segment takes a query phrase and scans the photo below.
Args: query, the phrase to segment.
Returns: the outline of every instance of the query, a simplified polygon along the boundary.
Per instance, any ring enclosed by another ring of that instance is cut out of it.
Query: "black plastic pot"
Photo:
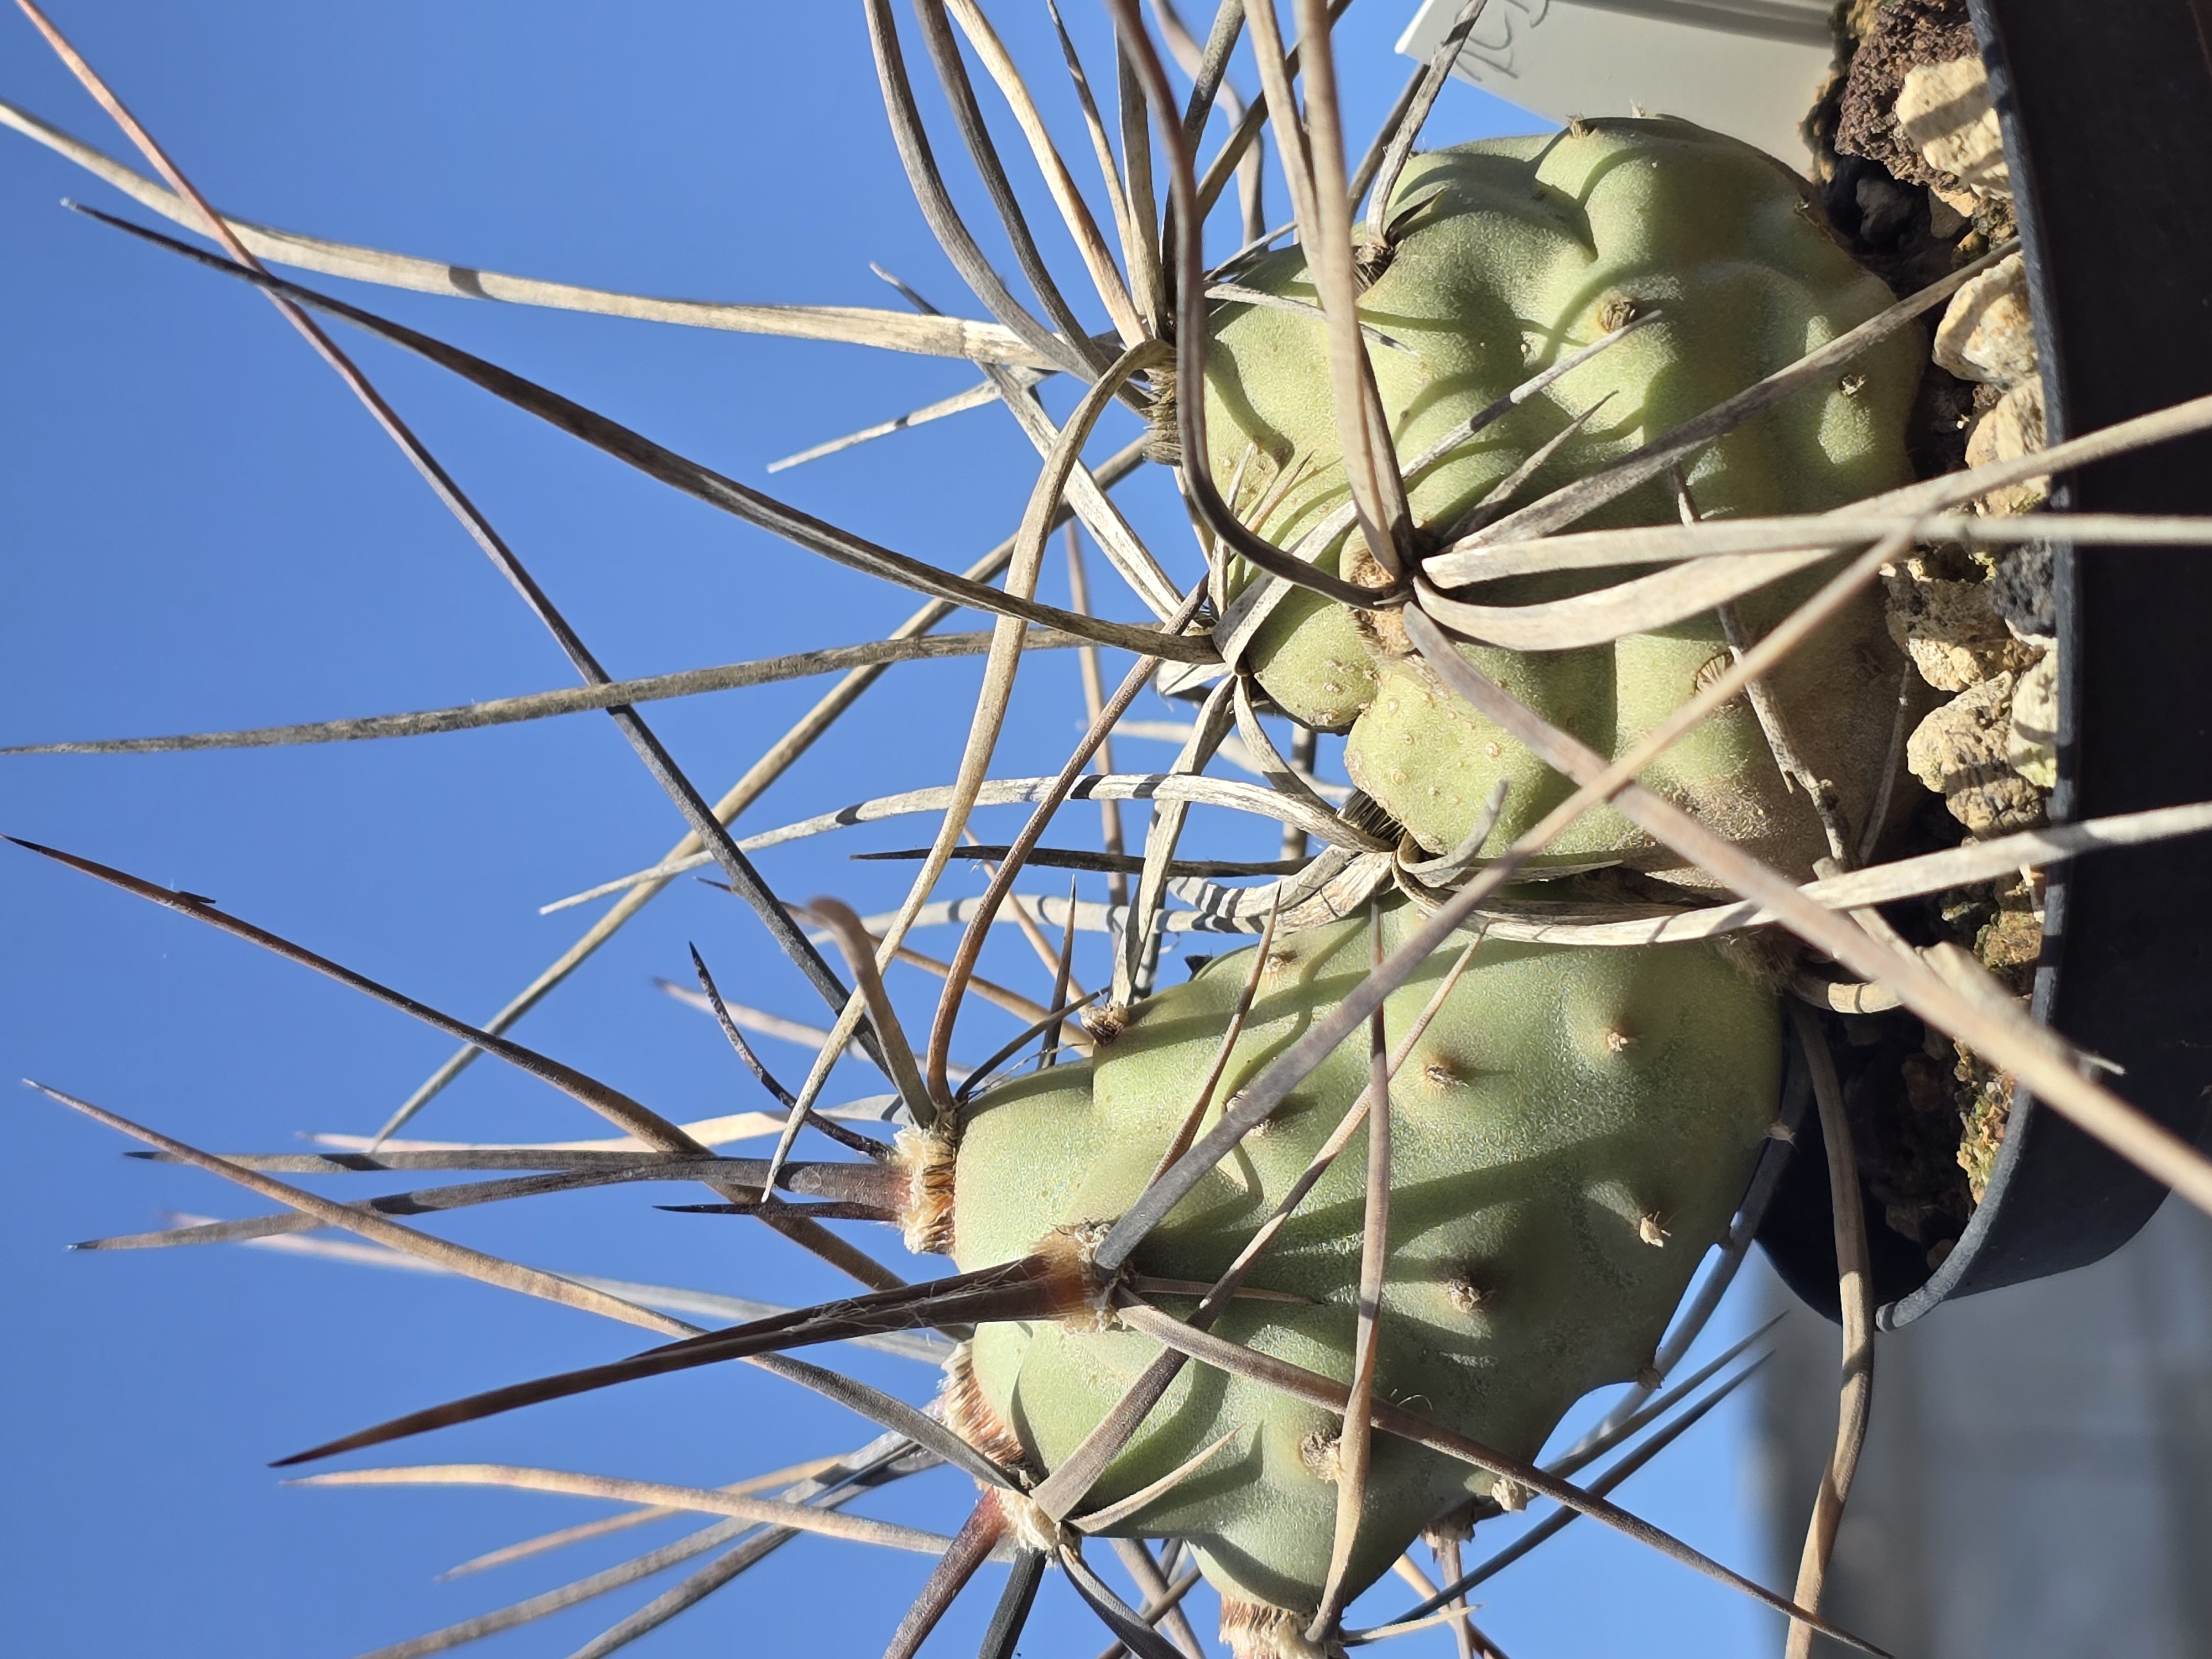
[[[2000,116],[2021,228],[2053,442],[2212,391],[2212,0],[1970,0]],[[2212,559],[2202,549],[2056,550],[2060,738],[2054,822],[2212,799]],[[2113,1085],[2130,1102],[2185,1138],[2202,1137],[2212,1104],[2212,849],[2187,841],[2101,854],[2052,870],[2033,1007],[2037,1017],[2125,1070]],[[1874,1276],[1883,1328],[1902,1327],[1950,1298],[2047,1276],[2098,1261],[2130,1239],[2158,1208],[2166,1189],[2022,1093],[1984,1201],[1951,1255],[1931,1273],[1922,1254],[1878,1224]],[[2053,505],[2078,511],[2212,513],[2212,438],[2198,436],[2062,477]],[[1785,1283],[1832,1317],[1838,1304],[1827,1174],[1817,1125],[1808,1118],[1796,1158],[1759,1237]]]

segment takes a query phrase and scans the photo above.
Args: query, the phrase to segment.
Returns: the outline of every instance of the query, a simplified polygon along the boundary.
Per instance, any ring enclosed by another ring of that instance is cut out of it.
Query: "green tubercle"
[[[1407,481],[1416,524],[1437,535],[1576,416],[1604,406],[1514,497],[1519,506],[1639,447],[1884,309],[1892,295],[1831,237],[1802,181],[1765,154],[1684,122],[1605,119],[1547,137],[1483,141],[1415,157],[1395,190],[1390,261],[1361,297],[1363,318],[1395,343],[1370,342],[1368,354],[1401,463],[1531,375],[1638,314],[1658,317]],[[1434,854],[1456,845],[1501,775],[1516,781],[1498,833],[1508,841],[1538,819],[1565,788],[1508,736],[1457,704],[1390,624],[1300,592],[1280,599],[1253,634],[1245,662],[1278,705],[1306,725],[1349,732],[1345,760],[1354,781]],[[1345,499],[1322,323],[1312,313],[1229,303],[1218,307],[1206,388],[1212,468],[1224,492],[1242,467],[1239,513],[1273,498],[1253,529],[1289,547]],[[1696,509],[1710,519],[1826,510],[1907,480],[1904,431],[1925,354],[1910,328],[1697,454],[1686,474]],[[1536,654],[1469,647],[1469,657],[1554,721],[1611,757],[1691,696],[1727,647],[1711,614],[1607,644]],[[1807,763],[1834,783],[1845,818],[1858,823],[1877,793],[1900,665],[1872,594],[1848,609],[1770,682]],[[1799,872],[1826,850],[1813,812],[1784,787],[1752,711],[1740,701],[1719,712],[1644,780],[1771,861]],[[1552,851],[1553,865],[1607,854],[1679,879],[1702,880],[1616,815],[1595,813]],[[1656,480],[1590,514],[1575,528],[1672,522],[1680,510],[1672,485]],[[1493,582],[1468,595],[1488,605],[1531,602],[1585,590],[1624,573],[1588,572]],[[1294,249],[1261,258],[1234,277],[1243,286],[1311,301],[1303,253]],[[1818,586],[1825,568],[1750,595],[1741,608],[1754,635]],[[1340,538],[1317,562],[1340,570],[1347,544]]]
[[[1392,1200],[1378,1392],[1497,1449],[1529,1458],[1577,1397],[1645,1367],[1702,1254],[1723,1234],[1773,1115],[1780,1059],[1774,997],[1706,945],[1580,951],[1491,942],[1483,944],[1392,1086]],[[1021,1257],[1054,1231],[1111,1220],[1135,1199],[1194,1101],[1254,960],[1250,950],[1215,959],[1188,983],[1133,1006],[1125,1031],[1093,1061],[1058,1067],[992,1088],[966,1109],[955,1170],[952,1255],[963,1270]],[[1327,1452],[1341,1425],[1332,1413],[1194,1364],[1186,1369],[1088,1500],[1094,1508],[1139,1491],[1224,1435],[1234,1437],[1201,1471],[1116,1529],[1188,1538],[1224,1595],[1311,1614],[1326,1577],[1335,1510]],[[1364,1035],[1346,1042],[1148,1237],[1130,1267],[1139,1275],[1212,1283],[1302,1171],[1366,1084]],[[1310,1302],[1238,1300],[1214,1328],[1224,1337],[1348,1382],[1366,1157],[1363,1128],[1254,1268],[1249,1284]],[[1149,1338],[1079,1320],[984,1325],[971,1354],[980,1395],[1041,1469],[1066,1458],[1158,1350]],[[1369,971],[1371,923],[1352,921],[1279,939],[1207,1121]],[[1371,1583],[1430,1521],[1490,1487],[1472,1467],[1378,1434],[1351,1579]],[[1389,1031],[1407,1031],[1459,951],[1435,957],[1385,1003]],[[1419,920],[1395,910],[1382,916],[1387,950]],[[1191,1300],[1160,1296],[1160,1306],[1188,1315]]]

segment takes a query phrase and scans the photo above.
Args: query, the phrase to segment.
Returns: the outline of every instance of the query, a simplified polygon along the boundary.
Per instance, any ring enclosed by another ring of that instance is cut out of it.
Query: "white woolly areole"
[[[1054,1558],[1068,1542],[1067,1530],[1028,1494],[1000,1488],[996,1498],[1006,1524],[1008,1536],[1017,1544]]]

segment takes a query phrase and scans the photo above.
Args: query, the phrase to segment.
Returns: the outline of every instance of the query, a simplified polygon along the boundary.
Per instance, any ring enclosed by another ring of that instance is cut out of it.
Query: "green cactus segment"
[[[1407,481],[1416,523],[1438,533],[1577,414],[1604,406],[1522,490],[1516,506],[1638,447],[1876,313],[1892,295],[1833,241],[1798,179],[1763,153],[1682,122],[1608,119],[1551,137],[1485,141],[1416,157],[1393,198],[1399,226],[1389,264],[1362,297],[1363,316],[1391,340],[1368,350],[1401,461],[1532,374],[1638,313],[1660,317]],[[1480,721],[1416,723],[1413,710],[1440,689],[1380,625],[1304,593],[1280,602],[1254,635],[1246,661],[1277,704],[1309,726],[1351,732],[1346,759],[1353,778],[1433,853],[1455,846],[1498,775],[1516,779],[1502,833],[1510,837],[1537,819],[1550,799],[1533,758]],[[1273,499],[1255,530],[1287,547],[1343,501],[1346,489],[1320,321],[1311,313],[1229,303],[1218,307],[1206,389],[1212,471],[1224,491],[1243,465],[1239,512]],[[1713,518],[1825,510],[1907,479],[1904,432],[1923,353],[1910,329],[1698,453],[1687,472],[1698,510]],[[1521,696],[1609,756],[1680,705],[1724,644],[1710,617],[1613,643],[1529,657],[1513,673]],[[1887,723],[1863,716],[1862,696],[1894,700],[1895,658],[1871,596],[1831,626],[1840,684],[1797,673],[1818,695],[1784,699],[1799,747],[1855,817],[1872,800],[1887,746]],[[1822,852],[1813,814],[1784,791],[1750,710],[1725,709],[1656,785],[1794,870]],[[1619,817],[1600,817],[1555,857],[1610,851],[1655,868],[1668,858]],[[1656,481],[1588,516],[1577,528],[1674,521],[1680,509],[1671,484]],[[1470,595],[1486,604],[1520,604],[1585,590],[1606,577],[1581,573],[1491,584]],[[1291,249],[1236,274],[1243,286],[1311,300],[1302,253]],[[1818,583],[1813,575],[1745,603],[1755,629]],[[1339,570],[1346,545],[1340,540],[1317,562]]]
[[[1485,943],[1394,1084],[1390,1243],[1378,1391],[1504,1452],[1531,1457],[1571,1403],[1593,1387],[1631,1378],[1647,1363],[1703,1252],[1723,1235],[1774,1112],[1779,1032],[1772,994],[1702,945],[1612,951]],[[1020,1257],[1054,1229],[1111,1219],[1134,1200],[1194,1100],[1253,961],[1249,950],[1215,960],[1188,983],[1136,1006],[1129,1028],[1093,1063],[1060,1067],[989,1091],[968,1109],[957,1165],[953,1255],[963,1270]],[[1327,1574],[1334,1509],[1324,1452],[1341,1425],[1327,1412],[1192,1364],[1095,1489],[1093,1505],[1136,1492],[1228,1433],[1232,1439],[1197,1474],[1128,1520],[1127,1531],[1188,1537],[1224,1593],[1311,1613]],[[1363,1036],[1342,1046],[1145,1241],[1131,1271],[1187,1282],[1214,1280],[1309,1162],[1367,1081]],[[1248,1281],[1311,1304],[1239,1300],[1215,1328],[1224,1337],[1348,1382],[1364,1178],[1364,1130],[1308,1197]],[[983,1397],[1044,1468],[1066,1457],[1158,1350],[1150,1340],[1077,1322],[988,1324],[977,1333],[972,1362]],[[1215,1105],[1266,1067],[1369,971],[1370,924],[1353,921],[1278,941]],[[1379,1435],[1352,1575],[1359,1586],[1379,1576],[1425,1523],[1490,1486],[1471,1467]],[[1407,1031],[1458,951],[1437,956],[1385,1004],[1389,1029]],[[1387,950],[1413,925],[1402,910],[1383,917]],[[1169,1311],[1188,1313],[1190,1299],[1160,1296]]]

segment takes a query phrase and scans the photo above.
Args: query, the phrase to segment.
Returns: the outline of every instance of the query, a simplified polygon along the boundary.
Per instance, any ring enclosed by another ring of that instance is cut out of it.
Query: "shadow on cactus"
[[[514,374],[270,272],[259,263],[453,292],[453,268],[242,222],[219,222],[152,139],[46,27],[167,184],[1,106],[7,121],[222,251],[123,227],[260,287],[377,412],[569,655],[582,689],[411,715],[165,738],[43,745],[82,753],[202,748],[406,735],[602,710],[618,725],[693,833],[659,861],[595,890],[622,897],[492,1021],[473,1025],[188,895],[64,854],[37,850],[343,981],[464,1046],[377,1133],[339,1148],[222,1159],[51,1089],[165,1157],[211,1170],[286,1207],[102,1245],[189,1244],[345,1228],[390,1250],[658,1333],[670,1340],[632,1358],[517,1383],[371,1428],[286,1461],[304,1462],[533,1404],[698,1365],[748,1359],[874,1420],[882,1436],[851,1452],[718,1490],[486,1465],[360,1470],[313,1478],[334,1485],[480,1481],[722,1517],[685,1583],[603,1636],[611,1652],[731,1581],[800,1533],[824,1533],[937,1559],[890,1652],[915,1653],[984,1563],[1009,1562],[986,1659],[1006,1659],[1048,1567],[1055,1565],[1121,1644],[1151,1659],[1196,1650],[1182,1602],[1200,1573],[1222,1595],[1221,1632],[1238,1654],[1283,1659],[1449,1623],[1464,1653],[1489,1652],[1468,1591],[1576,1516],[1588,1515],[1815,1628],[1825,1542],[1790,1595],[1757,1585],[1620,1508],[1606,1495],[1748,1374],[1742,1346],[1675,1376],[1738,1264],[1788,1152],[1790,1118],[1816,1097],[1829,1144],[1848,1164],[1849,1133],[1823,1040],[1788,999],[1904,1006],[2201,1200],[2206,1171],[1975,975],[1887,933],[1874,907],[2131,840],[2207,827],[2204,808],[2075,826],[1881,860],[1904,811],[1904,663],[1875,583],[1920,544],[2007,544],[2050,532],[1967,509],[2044,472],[2212,423],[2201,404],[1963,472],[1911,480],[1908,427],[1926,343],[1914,321],[1998,264],[2007,249],[1898,300],[1831,235],[1816,199],[1779,163],[1675,120],[1577,121],[1566,132],[1411,153],[1478,4],[1412,82],[1365,161],[1348,173],[1324,10],[1300,0],[1295,60],[1270,9],[1224,4],[1205,42],[1117,0],[1120,153],[1064,34],[1098,178],[1080,185],[975,0],[917,0],[921,36],[1036,306],[991,264],[945,186],[886,0],[868,0],[884,102],[917,201],[991,320],[905,311],[672,303],[481,272],[467,291],[515,301],[967,358],[985,377],[973,392],[809,456],[990,401],[1005,405],[1042,458],[1019,529],[965,572],[938,569],[787,506]],[[613,682],[483,515],[314,319],[335,318],[427,357],[709,506],[915,592],[925,602],[891,639],[634,682]],[[745,1034],[791,1035],[788,1023],[728,1002],[696,957],[697,1000],[773,1096],[775,1109],[685,1126],[516,1041],[506,1032],[680,872],[708,864],[823,996],[827,1031],[805,1030],[813,1059],[794,1091],[754,1055]],[[448,1243],[396,1218],[622,1182],[705,1183],[706,1209],[755,1218],[848,1274],[866,1293],[800,1310],[562,1279]],[[736,839],[726,826],[892,664],[930,655],[981,655],[982,683],[958,775],[943,785]],[[662,698],[831,672],[846,674],[769,759],[711,803],[654,736],[643,709]],[[489,1054],[599,1112],[618,1133],[600,1143],[423,1147],[398,1133],[479,1054]],[[831,899],[787,906],[753,854],[905,815],[935,821],[921,871],[894,911],[860,917]],[[1027,650],[1083,653],[1088,730],[1052,778],[992,773]],[[1010,106],[1109,327],[1091,327],[1045,264],[981,112],[972,63]],[[879,1522],[847,1507],[884,1483],[949,1463],[975,1477],[981,1496],[956,1535]],[[944,1363],[949,1381],[928,1411],[788,1356],[854,1340]],[[1091,616],[1075,564],[1066,608],[1036,597],[1051,538],[1079,522],[1154,623]],[[1178,574],[1108,494],[1149,455],[1169,468],[1199,533]],[[1198,705],[1156,773],[1104,763],[1136,696],[1154,684]],[[1196,860],[1179,847],[1193,815],[1233,814],[1282,828],[1274,860]],[[281,1178],[350,1171],[479,1172],[459,1184],[345,1206]],[[994,927],[1018,924],[1042,958],[1042,1000],[979,979]],[[963,1014],[989,1000],[1029,1030],[964,1078],[950,1059]],[[957,1271],[914,1284],[832,1223],[878,1222]],[[1468,1567],[1461,1547],[1483,1520],[1543,1501],[1555,1512],[1499,1558]],[[925,1041],[915,1042],[882,974],[917,961],[945,981]],[[1259,937],[1206,963],[1187,985],[1153,983],[1170,935]],[[1386,1626],[1348,1630],[1347,1607],[1396,1567],[1425,1598]],[[860,1108],[825,1107],[834,1069],[852,1051],[879,1067],[893,1093]],[[1630,1385],[1595,1428],[1540,1462],[1570,1408],[1608,1384]],[[1146,434],[1108,461],[1084,464],[1085,445],[1117,401]],[[973,813],[1022,804],[1030,816],[1005,846],[961,850]],[[955,856],[995,863],[981,897],[939,893]],[[429,1652],[538,1613],[524,1604],[404,1650]],[[1075,981],[1078,933],[1103,934],[1110,984]],[[1085,388],[1056,423],[1033,389],[1051,375]],[[1103,803],[1096,848],[1066,830],[1072,800]],[[1116,1543],[1133,1595],[1111,1586],[1085,1540]],[[1104,902],[1021,881],[1072,866]],[[916,956],[915,930],[957,927],[948,961]],[[1261,95],[1241,100],[1223,78],[1247,44]],[[1279,180],[1295,222],[1270,229],[1262,176]],[[803,1162],[803,1132],[854,1156]],[[2069,523],[2070,534],[2126,540],[2124,526]],[[1123,805],[1148,803],[1141,838],[1125,836]],[[1101,653],[1136,663],[1109,692]],[[989,632],[934,631],[963,609]],[[1785,1095],[1785,1024],[1802,1041]],[[1225,131],[1202,173],[1191,143]]]

